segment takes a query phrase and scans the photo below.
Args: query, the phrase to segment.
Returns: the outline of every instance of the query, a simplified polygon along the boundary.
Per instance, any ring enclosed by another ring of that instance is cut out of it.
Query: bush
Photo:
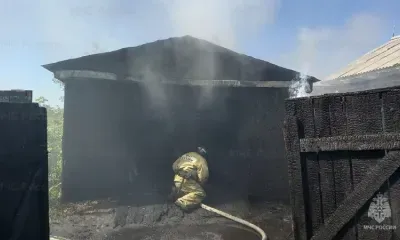
[[[44,97],[40,97],[34,101],[38,103],[43,107],[47,109],[47,122],[48,149],[49,155],[48,159],[49,173],[49,203],[51,206],[55,206],[59,204],[59,200],[61,196],[61,185],[62,163],[62,147],[63,125],[63,109],[58,106],[52,106],[47,103],[48,101]]]

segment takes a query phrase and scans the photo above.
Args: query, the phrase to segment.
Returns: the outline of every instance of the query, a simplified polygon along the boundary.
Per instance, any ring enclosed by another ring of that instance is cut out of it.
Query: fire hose
[[[50,236],[50,240],[71,240],[69,239],[57,236]]]
[[[211,207],[207,205],[201,203],[200,206],[202,208],[207,211],[214,213],[229,219],[240,224],[241,224],[254,230],[261,236],[261,240],[267,240],[267,237],[265,233],[262,229],[255,225],[245,220],[234,216],[222,211]],[[182,179],[180,186],[178,190],[179,191],[181,190],[183,182],[184,182],[185,178],[185,176],[183,176]]]
[[[200,204],[200,207],[207,211],[217,214],[233,221],[243,225],[255,231],[260,235],[261,239],[262,240],[266,240],[268,239],[267,236],[263,230],[259,227],[245,220],[234,216],[222,211],[215,208],[213,208],[205,204]],[[68,240],[64,238],[63,238],[51,237],[50,240]],[[183,184],[183,180],[182,178],[182,182]]]
[[[261,240],[267,240],[267,237],[265,233],[262,229],[255,225],[245,220],[234,216],[220,210],[216,209],[204,204],[201,204],[200,207],[206,210],[217,214],[236,222],[246,226],[254,230],[261,236]]]

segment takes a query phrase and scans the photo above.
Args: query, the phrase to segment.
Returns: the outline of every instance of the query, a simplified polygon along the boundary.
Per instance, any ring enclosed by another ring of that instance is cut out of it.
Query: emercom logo
[[[393,225],[381,224],[385,219],[390,218],[391,218],[391,209],[387,195],[388,194],[383,194],[379,193],[373,198],[368,210],[368,217],[373,219],[379,224],[377,225],[363,225],[364,229],[373,230],[396,230],[397,226]]]
[[[386,194],[384,195],[380,193],[378,193],[371,203],[368,212],[368,217],[369,217],[373,219],[379,223],[382,223],[386,218],[390,218],[391,216],[391,209],[389,203],[388,198]]]

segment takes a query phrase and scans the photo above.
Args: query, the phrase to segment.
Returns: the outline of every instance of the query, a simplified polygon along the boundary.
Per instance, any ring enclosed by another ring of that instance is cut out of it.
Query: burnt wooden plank
[[[307,224],[307,230],[310,235],[320,227],[323,223],[321,200],[321,196],[319,172],[319,166],[317,153],[302,154],[303,171],[305,178],[303,178],[303,183],[306,207],[305,205]],[[323,127],[322,123],[323,113],[320,111],[322,106],[318,106],[318,100],[315,104],[312,99],[304,99],[297,104],[298,109],[297,114],[300,115],[299,122],[303,137],[315,137],[316,135],[315,121],[319,122],[318,130],[323,131]]]
[[[353,184],[351,175],[351,171],[350,156],[348,151],[339,151],[332,154],[331,158],[333,162],[334,175],[335,195],[335,202],[336,208],[340,205],[353,190]],[[333,97],[333,96],[329,98],[330,100],[330,116],[331,132],[331,136],[347,136],[347,113],[345,97]],[[338,235],[344,240],[356,239],[356,231],[355,218],[352,218],[347,225],[340,231]],[[328,219],[324,219],[325,222]]]
[[[335,172],[334,173],[335,195],[335,199],[336,207],[340,206],[343,202],[351,193],[353,189],[353,184],[351,174],[350,154],[346,151],[341,151],[336,153],[332,154],[332,159],[334,167]],[[341,230],[342,239],[350,240],[356,238],[356,230],[354,222],[354,218],[351,219],[351,226]]]
[[[353,179],[355,185],[356,185],[363,181],[364,178],[368,177],[368,171],[372,165],[373,166],[377,164],[378,159],[382,157],[382,151],[370,151],[366,152],[352,152],[352,157]],[[378,235],[379,235],[377,231],[373,231],[364,228],[364,225],[375,225],[371,218],[369,218],[367,213],[371,201],[368,201],[361,210],[357,214],[357,222],[358,238],[364,240],[374,239],[378,239]]]
[[[298,122],[299,127],[300,131],[299,133],[299,137],[302,138],[307,137],[305,138],[315,137],[314,124],[314,120],[313,103],[311,98],[305,98],[307,99],[302,99],[296,103],[296,116],[299,121]]]
[[[346,102],[347,124],[347,135],[357,135],[374,134],[382,132],[382,123],[381,102],[380,98],[379,93],[369,93],[361,95],[346,96]]]
[[[391,133],[400,131],[400,92],[398,91],[389,91],[391,92],[387,92],[382,95],[383,107],[384,120],[385,132],[389,132]]]
[[[382,222],[378,223],[379,222],[374,222],[374,224],[381,228],[377,231],[378,239],[387,240],[391,240],[392,238],[393,232],[391,228],[390,230],[390,226],[392,226],[392,221],[391,217],[386,217]],[[382,193],[386,197],[390,207],[389,183],[389,181],[386,181],[382,186],[380,190],[378,190],[378,193]]]
[[[320,169],[320,181],[322,198],[323,210],[322,208],[323,214],[323,219],[327,219],[334,211],[336,207],[335,194],[335,180],[334,163],[331,157],[328,153],[321,152],[318,156]]]
[[[307,181],[304,185],[305,187],[305,191],[308,195],[307,202],[306,200],[308,214],[310,216],[312,232],[316,231],[323,223],[323,219],[321,205],[321,194],[319,172],[319,165],[317,153],[308,153],[305,157],[306,172],[305,174],[307,177]]]
[[[392,218],[388,217],[387,217],[383,220],[384,221],[379,223],[379,224],[384,227],[382,228],[378,231],[378,239],[386,240],[391,240],[393,236],[393,231],[390,227],[391,225],[392,227]],[[386,128],[386,122],[388,122],[386,118],[391,116],[389,116],[385,115],[385,97],[387,94],[387,92],[384,92],[380,94],[381,102],[380,109],[381,107],[382,127],[383,133],[387,133],[388,132]],[[390,207],[391,202],[390,195],[390,181],[388,178],[387,181],[382,186],[379,192],[384,194],[388,199],[388,203]],[[386,149],[382,151],[385,155],[389,153],[388,149]],[[389,226],[389,230],[387,227],[386,227],[383,226]]]
[[[395,227],[392,232],[393,236],[392,235],[392,240],[396,240],[400,239],[400,168],[399,168],[396,173],[391,177],[389,181],[390,183],[390,197],[391,213],[392,211],[391,217],[391,221],[392,219],[391,225]]]
[[[335,136],[346,135],[347,127],[346,111],[345,104],[345,98],[336,96],[337,97],[329,97],[330,105],[330,126],[331,136]]]
[[[307,232],[312,235],[312,232],[317,230],[323,222],[321,200],[321,196],[319,172],[318,154],[316,153],[301,154],[302,159],[303,169],[304,176],[305,176],[303,185],[304,189],[306,207],[305,205],[307,220]],[[323,107],[318,105],[318,100],[316,103],[309,99],[305,99],[296,106],[302,109],[296,112],[301,116],[298,123],[302,126],[302,130],[304,133],[304,137],[316,136],[315,120],[319,122],[319,130],[323,131],[322,119],[323,115],[321,107]]]
[[[378,162],[375,166],[370,168],[367,174],[368,177],[363,178],[361,182],[354,187],[354,190],[338,208],[311,239],[314,240],[331,240],[335,237],[345,224],[349,222],[351,219],[365,204],[375,193],[389,177],[395,173],[400,164],[400,152],[396,151],[397,152],[391,152]]]
[[[330,114],[329,110],[330,106],[329,105],[330,103],[328,98],[318,98],[320,99],[315,99],[313,103],[314,111],[314,120],[315,130],[314,128],[315,133],[315,137],[329,137],[331,133],[330,126]]]
[[[303,152],[335,151],[349,150],[350,151],[373,150],[388,149],[386,150],[400,149],[400,133],[388,133],[386,134],[375,134],[365,135],[343,136],[328,137],[318,138],[306,138],[300,140],[301,150]]]
[[[286,100],[285,103],[285,116],[290,117],[295,117],[296,115],[296,101],[290,100]]]
[[[311,189],[310,190],[310,195],[314,196],[315,200],[310,199],[315,207],[313,218],[313,231],[317,230],[323,222],[326,219],[333,213],[336,206],[335,201],[334,176],[332,160],[328,154],[321,152],[317,154],[318,162],[313,161],[314,168],[318,168],[320,173],[312,178],[318,178],[320,183]],[[330,98],[318,98],[313,101],[314,113],[315,135],[317,137],[327,137],[331,136],[331,131],[330,127],[331,122],[330,115]]]
[[[284,122],[284,134],[286,153],[286,157],[288,164],[289,181],[290,191],[290,198],[292,209],[294,229],[294,236],[296,240],[304,240],[308,239],[306,225],[306,220],[304,202],[304,198],[302,169],[300,153],[300,148],[298,130],[299,132],[297,120],[295,117],[287,117]]]
[[[384,123],[384,131],[390,133],[398,133],[400,130],[400,91],[390,91],[382,94],[382,105],[384,117],[383,121]],[[392,240],[400,240],[400,169],[398,169],[396,174],[393,175],[389,180],[389,187],[390,185],[389,194],[389,201],[391,208],[392,213],[391,216],[391,225],[395,227],[392,231]]]
[[[383,133],[382,101],[379,92],[375,93],[365,93],[346,97],[347,128],[348,135],[358,135],[379,134]],[[355,185],[362,181],[367,175],[368,170],[370,167],[375,165],[377,158],[382,158],[382,152],[376,151],[369,151],[365,154],[358,155],[354,152],[351,153],[352,159],[352,168],[353,180]],[[378,233],[375,231],[368,230],[363,228],[363,225],[371,224],[371,220],[364,208],[356,215],[357,227],[357,235],[359,239],[367,240],[370,239],[377,239]],[[376,145],[378,142],[372,140],[369,145]],[[369,203],[365,206],[368,210]]]

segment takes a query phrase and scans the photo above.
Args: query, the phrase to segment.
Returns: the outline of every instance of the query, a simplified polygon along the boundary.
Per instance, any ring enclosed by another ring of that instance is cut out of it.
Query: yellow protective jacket
[[[197,174],[197,179],[199,184],[202,185],[206,183],[208,179],[209,175],[208,165],[206,159],[199,154],[199,153],[194,152],[190,152],[183,155],[179,158],[173,163],[173,170],[175,174],[174,181],[175,182],[182,182],[183,178],[178,175],[178,172],[183,170],[184,171],[189,171],[196,170]]]

